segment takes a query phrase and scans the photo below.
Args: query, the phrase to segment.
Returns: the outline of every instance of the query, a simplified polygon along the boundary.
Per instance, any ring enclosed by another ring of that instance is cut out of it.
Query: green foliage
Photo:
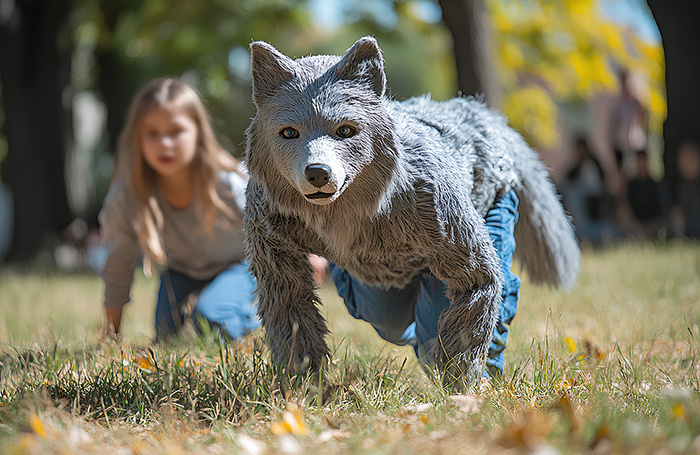
[[[231,148],[242,141],[242,132],[252,112],[249,84],[245,60],[234,58],[241,50],[245,51],[252,38],[279,41],[299,36],[299,31],[309,26],[309,15],[303,2],[277,0],[188,2],[174,3],[160,0],[114,2],[92,0],[79,0],[74,10],[76,51],[87,50],[86,64],[74,79],[80,89],[96,88],[110,104],[111,91],[125,95],[119,99],[123,109],[137,89],[152,78],[166,75],[182,76],[198,89],[209,104],[223,140]]]

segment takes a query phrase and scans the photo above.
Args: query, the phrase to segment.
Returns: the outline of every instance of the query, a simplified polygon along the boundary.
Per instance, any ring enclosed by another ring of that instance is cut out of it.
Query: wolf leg
[[[438,213],[438,219],[444,220],[445,229],[441,241],[436,245],[429,261],[430,270],[438,278],[447,283],[447,295],[451,305],[443,311],[438,321],[438,341],[430,353],[442,375],[443,384],[455,389],[474,386],[483,373],[484,365],[497,321],[503,280],[499,261],[483,222],[470,202],[461,206],[459,210],[443,210]]]
[[[303,372],[308,369],[316,370],[329,352],[324,338],[328,332],[325,321],[316,306],[319,301],[313,289],[312,269],[304,253],[293,254],[289,251],[282,251],[268,248],[263,261],[257,256],[251,257],[251,265],[258,282],[258,314],[266,331],[267,340],[272,352],[273,362],[280,366],[287,367],[293,372]]]
[[[328,333],[326,323],[317,307],[319,300],[314,291],[313,269],[308,259],[308,252],[302,250],[292,238],[285,236],[283,229],[294,229],[295,223],[291,220],[275,219],[274,223],[261,216],[262,210],[256,203],[255,197],[251,197],[251,189],[249,185],[245,219],[247,252],[251,265],[251,269],[257,280],[258,314],[264,327],[274,363],[281,367],[287,367],[292,373],[318,369],[329,352],[324,336]]]

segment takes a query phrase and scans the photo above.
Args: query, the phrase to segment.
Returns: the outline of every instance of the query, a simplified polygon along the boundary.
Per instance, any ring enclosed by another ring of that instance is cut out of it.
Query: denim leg
[[[346,271],[331,262],[332,279],[337,289],[338,295],[342,297],[349,312],[352,316],[370,323],[382,338],[396,344],[402,345],[413,342],[414,337],[414,308],[418,297],[420,282],[420,277],[416,277],[409,285],[401,289],[397,288],[381,289],[361,282],[353,277]]]
[[[156,340],[161,341],[177,334],[184,323],[184,315],[180,309],[190,294],[197,292],[207,283],[205,281],[195,280],[183,274],[173,270],[167,269],[161,276],[161,281],[157,297],[157,302],[155,316],[155,320]]]
[[[254,293],[256,286],[255,278],[248,270],[248,263],[237,263],[218,274],[199,294],[194,311],[194,320],[195,328],[202,334],[206,329],[221,330],[230,338],[236,340],[241,338],[260,326],[260,320],[258,319]],[[205,323],[211,327],[206,328]]]
[[[503,351],[505,351],[509,328],[517,312],[519,293],[521,282],[520,278],[511,271],[514,253],[516,245],[514,234],[515,226],[518,220],[518,214],[517,210],[519,201],[515,193],[512,189],[504,196],[490,209],[485,218],[487,230],[499,258],[504,279],[504,285],[502,291],[502,298],[499,311],[499,318],[496,326],[487,361],[487,368],[484,374],[494,376],[502,376],[505,364]]]
[[[435,360],[430,354],[435,345],[438,341],[438,320],[443,311],[450,306],[450,301],[447,297],[447,284],[430,273],[424,273],[420,279],[420,291],[415,310],[415,333],[416,337],[415,352],[420,362],[424,365],[434,366]]]

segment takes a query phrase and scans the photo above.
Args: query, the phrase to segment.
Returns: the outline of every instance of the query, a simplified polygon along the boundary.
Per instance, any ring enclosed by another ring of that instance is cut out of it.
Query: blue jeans
[[[156,340],[165,340],[177,334],[185,321],[185,306],[190,295],[196,295],[196,301],[192,313],[196,330],[201,334],[210,329],[216,334],[236,340],[242,337],[260,326],[254,295],[256,281],[248,270],[247,263],[233,264],[210,280],[197,280],[179,272],[169,269],[162,273],[155,316]]]
[[[412,344],[419,359],[423,360],[431,345],[438,337],[438,321],[440,314],[451,304],[446,295],[447,284],[427,271],[417,276],[404,288],[392,288],[385,290],[360,282],[338,266],[331,264],[332,278],[349,312],[353,317],[369,322],[383,339],[399,345]],[[498,200],[486,215],[485,220],[488,233],[499,257],[504,280],[498,320],[490,347],[485,375],[502,376],[505,364],[503,352],[506,346],[509,327],[517,311],[521,280],[511,271],[514,251],[516,246],[514,232],[518,217],[517,207],[519,202],[516,193],[511,190]]]

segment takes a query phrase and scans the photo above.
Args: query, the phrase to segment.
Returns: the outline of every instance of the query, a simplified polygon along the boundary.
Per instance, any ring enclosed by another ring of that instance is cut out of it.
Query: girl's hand
[[[118,309],[105,307],[106,320],[106,324],[103,331],[103,338],[107,339],[111,339],[118,340],[121,320],[122,310],[123,309],[119,308]]]

